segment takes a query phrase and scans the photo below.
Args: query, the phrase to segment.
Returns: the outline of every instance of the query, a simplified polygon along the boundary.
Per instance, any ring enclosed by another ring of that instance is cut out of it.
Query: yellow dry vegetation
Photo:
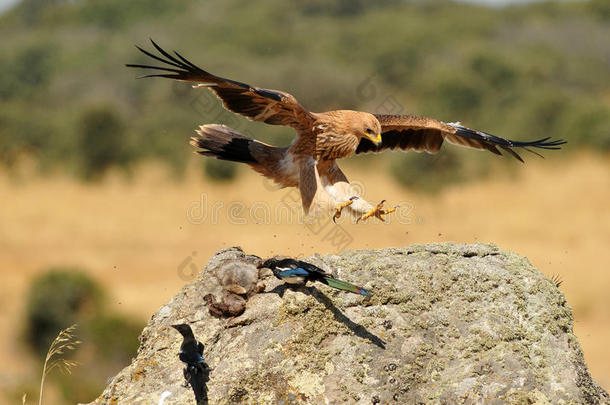
[[[157,165],[141,167],[131,179],[113,173],[98,184],[84,184],[63,176],[10,178],[0,175],[0,262],[2,266],[0,336],[0,355],[3,364],[23,378],[35,363],[19,361],[25,350],[19,343],[20,330],[17,326],[22,318],[25,294],[31,278],[53,265],[78,265],[85,268],[108,289],[110,303],[114,308],[146,319],[186,283],[194,270],[202,267],[213,252],[222,247],[241,246],[246,252],[266,256],[280,253],[296,256],[333,252],[345,246],[350,249],[375,248],[442,241],[471,242],[491,242],[525,256],[545,275],[560,275],[564,282],[561,287],[575,313],[575,330],[594,378],[606,388],[610,388],[610,352],[606,349],[610,336],[610,161],[607,157],[582,154],[563,159],[532,159],[506,174],[452,187],[435,196],[413,193],[397,186],[380,170],[371,165],[347,168],[348,176],[364,181],[366,198],[373,202],[386,198],[390,204],[402,201],[403,211],[386,225],[373,221],[355,225],[342,218],[338,227],[326,222],[307,225],[298,222],[298,211],[288,214],[281,203],[299,196],[292,190],[273,190],[261,177],[247,170],[232,184],[217,184],[201,179],[198,170],[183,180],[175,180]]]

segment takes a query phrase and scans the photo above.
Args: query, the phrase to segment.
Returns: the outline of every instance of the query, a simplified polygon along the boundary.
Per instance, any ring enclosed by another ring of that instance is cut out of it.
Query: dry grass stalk
[[[74,324],[65,329],[61,330],[50,346],[45,359],[41,380],[39,399],[39,405],[42,405],[43,391],[44,383],[46,378],[53,369],[58,368],[61,372],[71,374],[71,369],[78,364],[77,362],[63,358],[62,355],[71,350],[75,350],[77,345],[82,342],[75,340],[74,332],[76,328],[76,324]]]

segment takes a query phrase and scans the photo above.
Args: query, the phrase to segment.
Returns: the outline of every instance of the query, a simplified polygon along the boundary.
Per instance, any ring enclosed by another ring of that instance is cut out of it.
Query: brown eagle
[[[264,176],[273,180],[282,187],[298,187],[305,213],[313,207],[329,206],[335,209],[333,220],[340,216],[342,209],[346,209],[359,220],[374,216],[383,221],[383,216],[395,210],[383,208],[384,201],[374,206],[356,195],[346,177],[337,164],[336,160],[357,154],[397,149],[433,153],[438,152],[444,141],[457,145],[487,151],[501,156],[500,148],[522,162],[515,149],[520,148],[541,156],[530,148],[557,149],[566,141],[553,140],[549,137],[527,142],[509,140],[463,126],[459,123],[446,123],[435,119],[404,115],[388,115],[346,110],[339,110],[317,113],[307,110],[291,95],[281,91],[255,87],[248,84],[216,76],[200,68],[176,52],[170,54],[151,40],[159,56],[137,47],[145,55],[165,64],[160,66],[127,63],[128,67],[151,69],[163,72],[143,77],[162,77],[198,83],[192,87],[207,87],[221,99],[225,108],[246,117],[250,120],[293,127],[297,134],[290,147],[276,147],[249,138],[226,126],[216,124],[202,125],[190,143],[198,149],[198,154],[219,159],[245,163]]]

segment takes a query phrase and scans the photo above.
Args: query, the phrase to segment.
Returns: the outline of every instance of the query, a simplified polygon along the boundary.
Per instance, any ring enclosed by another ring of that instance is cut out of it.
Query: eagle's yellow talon
[[[361,220],[365,220],[371,217],[375,217],[384,222],[385,222],[384,218],[381,216],[389,214],[396,211],[397,206],[391,208],[387,210],[383,210],[383,206],[386,200],[382,200],[378,205],[357,219],[357,223],[361,221]]]
[[[342,203],[337,205],[335,208],[335,212],[332,219],[336,224],[336,218],[340,218],[342,210],[346,207],[350,206],[358,197],[351,197],[350,199]]]

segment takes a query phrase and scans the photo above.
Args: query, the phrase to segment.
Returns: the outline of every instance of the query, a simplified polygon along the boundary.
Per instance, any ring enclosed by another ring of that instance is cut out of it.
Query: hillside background
[[[141,0],[26,0],[0,17],[0,216],[0,247],[2,311],[0,356],[6,366],[0,376],[4,403],[17,403],[25,391],[34,402],[44,350],[56,326],[79,322],[84,347],[74,356],[82,363],[73,375],[51,379],[45,404],[90,401],[135,352],[137,331],[154,310],[170,297],[216,249],[237,244],[258,255],[331,253],[340,248],[378,248],[436,241],[492,242],[526,256],[546,275],[559,275],[564,281],[561,287],[575,311],[576,329],[594,378],[608,390],[610,386],[610,356],[605,344],[610,338],[609,264],[610,214],[610,5],[606,0],[538,3],[499,8],[446,1],[333,1],[278,0],[265,2]],[[368,201],[387,200],[410,208],[389,224],[340,225],[347,236],[344,246],[295,220],[274,217],[279,203],[295,196],[286,190],[276,190],[246,168],[196,158],[186,141],[198,124],[220,122],[268,142],[286,146],[293,139],[290,130],[253,123],[225,112],[209,92],[166,80],[135,80],[141,74],[123,65],[147,61],[133,45],[150,48],[148,37],[215,73],[259,86],[287,90],[313,111],[341,108],[423,115],[461,123],[505,137],[522,140],[551,136],[569,141],[563,151],[546,153],[544,161],[524,151],[525,165],[489,154],[449,147],[436,156],[398,153],[353,158],[344,164],[348,177],[363,183]],[[32,339],[32,325],[39,329],[47,321],[42,339]],[[99,369],[90,378],[83,375],[91,368]],[[67,303],[58,297],[76,297]]]

